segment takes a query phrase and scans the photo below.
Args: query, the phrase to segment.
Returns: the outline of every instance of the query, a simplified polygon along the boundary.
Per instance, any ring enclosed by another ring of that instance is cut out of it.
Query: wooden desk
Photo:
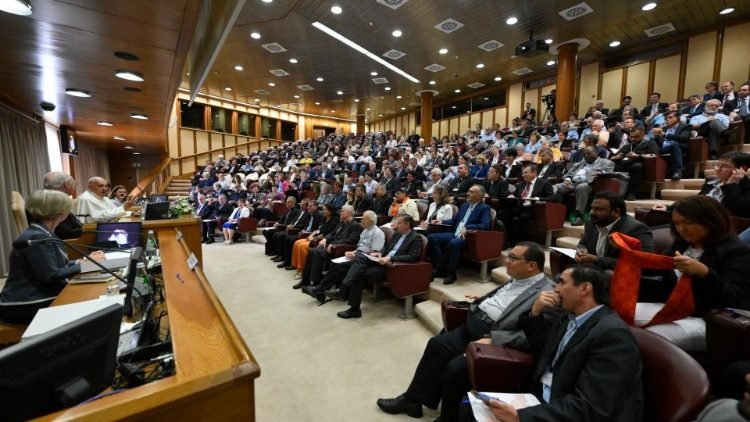
[[[198,217],[188,217],[173,219],[143,221],[138,218],[127,217],[129,218],[121,218],[118,222],[142,222],[142,235],[141,244],[145,243],[146,236],[149,230],[154,230],[157,236],[164,232],[174,233],[174,229],[177,228],[181,231],[189,249],[195,254],[202,265],[201,221]],[[87,245],[93,244],[96,240],[96,223],[88,223],[83,226],[85,233],[78,239],[71,240],[71,243]],[[78,258],[74,252],[70,253],[71,258]]]
[[[191,272],[187,265],[188,250],[184,241],[177,241],[175,231],[161,230],[158,236],[160,245],[165,293],[176,367],[176,375],[43,417],[38,420],[89,420],[93,421],[161,419],[166,421],[177,420],[212,420],[255,421],[254,390],[254,379],[260,376],[260,368],[199,267]],[[56,305],[96,298],[106,290],[105,283],[68,285],[52,304]]]

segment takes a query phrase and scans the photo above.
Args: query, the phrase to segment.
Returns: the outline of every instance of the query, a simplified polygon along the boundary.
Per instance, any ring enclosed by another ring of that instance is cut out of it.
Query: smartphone
[[[488,402],[494,398],[482,393],[475,390],[471,390],[470,393],[476,398],[484,402]]]

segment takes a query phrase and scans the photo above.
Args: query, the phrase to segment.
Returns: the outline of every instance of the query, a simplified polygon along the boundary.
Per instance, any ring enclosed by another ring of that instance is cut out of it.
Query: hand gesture
[[[559,296],[556,292],[552,291],[543,291],[537,298],[532,306],[531,313],[532,316],[537,316],[542,313],[545,308],[549,308],[559,306],[560,302]]]
[[[676,269],[680,271],[689,275],[695,275],[699,277],[704,277],[709,274],[709,270],[707,266],[699,261],[687,256],[682,256],[679,252],[675,252],[675,257],[672,259]]]
[[[742,168],[738,168],[734,170],[733,170],[732,174],[726,183],[737,183],[745,177],[747,176],[748,172]]]
[[[484,402],[489,408],[498,421],[509,422],[515,422],[520,421],[516,410],[513,406],[503,402],[493,399],[488,402]]]

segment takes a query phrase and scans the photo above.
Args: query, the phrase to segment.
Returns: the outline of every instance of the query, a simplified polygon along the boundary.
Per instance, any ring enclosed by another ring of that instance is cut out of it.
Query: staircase
[[[189,179],[181,179],[173,178],[170,182],[166,189],[162,193],[168,195],[170,201],[175,199],[177,196],[186,197],[190,194],[191,182]]]

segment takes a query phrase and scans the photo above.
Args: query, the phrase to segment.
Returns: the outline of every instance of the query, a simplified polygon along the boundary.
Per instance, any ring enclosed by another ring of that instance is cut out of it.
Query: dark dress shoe
[[[309,285],[309,282],[305,282],[307,281],[300,280],[299,282],[292,286],[294,290],[295,289],[299,289],[305,286]]]
[[[337,317],[345,319],[360,318],[362,315],[361,310],[359,309],[350,308],[348,309],[337,313]],[[421,410],[420,408],[420,412],[421,414]]]
[[[285,268],[286,266],[286,264],[282,262],[276,266],[278,267],[276,268]]]
[[[385,412],[391,414],[406,414],[411,417],[417,418],[421,418],[423,414],[421,403],[413,403],[407,400],[403,394],[395,398],[389,399],[378,399],[377,402],[378,407]]]
[[[626,200],[628,201],[632,201],[636,200],[636,198],[635,194],[631,193],[626,196]]]
[[[208,244],[212,244],[215,243],[215,240],[211,239],[209,239],[204,243]]]
[[[443,278],[447,275],[445,273],[437,270],[435,270],[434,272],[433,270],[432,277],[435,278]]]
[[[457,277],[455,273],[451,274],[448,274],[444,279],[443,284],[445,285],[449,285],[455,283],[457,279]]]
[[[274,262],[280,262],[284,261],[284,258],[280,256],[278,256],[274,258],[271,260]]]
[[[674,172],[676,173],[672,174],[671,179],[673,181],[677,181],[681,180],[682,176],[681,172]]]
[[[584,225],[584,221],[581,215],[577,216],[571,224],[573,226],[580,226]]]
[[[324,293],[325,296],[335,300],[342,300],[340,301],[346,300],[345,294],[342,290],[338,288],[335,288],[330,290],[326,290]]]
[[[294,266],[288,265],[289,266],[285,266],[284,269],[289,271],[293,270],[297,270],[296,269]]]

